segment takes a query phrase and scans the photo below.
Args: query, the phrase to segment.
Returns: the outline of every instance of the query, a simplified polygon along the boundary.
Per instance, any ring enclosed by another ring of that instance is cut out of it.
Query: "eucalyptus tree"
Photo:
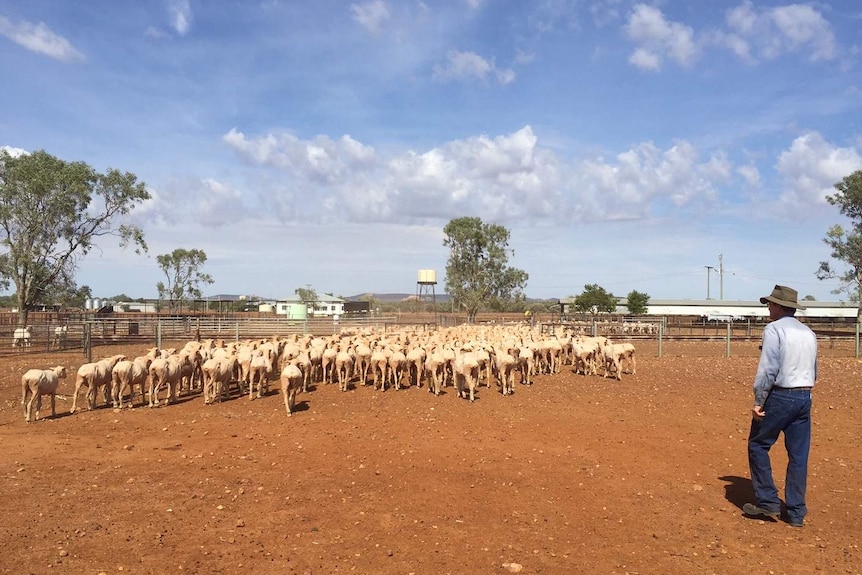
[[[98,237],[115,235],[121,246],[133,245],[137,254],[147,250],[142,229],[123,220],[135,207],[151,197],[145,185],[132,173],[109,169],[102,174],[83,162],[67,162],[42,151],[14,156],[0,149],[0,282],[7,287],[14,284],[19,325],[27,325],[28,310],[37,303],[49,293],[66,290],[72,285],[79,261],[91,251]]]
[[[483,223],[479,217],[462,217],[450,221],[444,228],[445,237],[443,244],[451,250],[446,268],[446,288],[449,295],[459,307],[467,312],[468,322],[472,322],[482,306],[524,298],[523,290],[529,277],[526,272],[508,265],[510,232],[502,225]]]

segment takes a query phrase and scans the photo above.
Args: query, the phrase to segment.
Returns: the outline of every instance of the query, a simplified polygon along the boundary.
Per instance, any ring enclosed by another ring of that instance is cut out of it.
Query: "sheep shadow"
[[[741,510],[744,504],[754,500],[754,489],[750,479],[737,476],[720,476],[719,480],[726,482],[725,489],[725,496],[726,500]]]
[[[302,401],[297,401],[294,405],[292,409],[292,413],[296,413],[306,411],[310,409],[309,404],[308,406],[308,401],[304,400],[300,400]]]

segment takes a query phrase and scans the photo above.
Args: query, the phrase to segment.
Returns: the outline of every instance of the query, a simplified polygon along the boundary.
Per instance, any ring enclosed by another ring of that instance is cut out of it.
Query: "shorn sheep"
[[[105,404],[111,403],[112,370],[119,361],[127,359],[124,355],[114,355],[109,358],[105,358],[96,362],[86,363],[80,366],[77,372],[72,406],[70,412],[75,413],[77,409],[77,402],[81,388],[86,387],[89,410],[95,409],[97,396],[99,389],[103,389]]]
[[[629,343],[621,343],[619,344],[608,344],[603,347],[605,374],[605,378],[613,374],[617,380],[621,380],[623,371],[623,363],[628,362],[631,374],[636,374],[635,347]]]
[[[140,391],[142,404],[146,402],[146,394],[145,390],[149,371],[149,366],[153,360],[148,356],[141,356],[132,360],[122,360],[117,363],[112,370],[112,380],[111,391],[113,403],[113,407],[123,409],[123,397],[126,389],[130,390],[128,404],[129,408],[133,407],[136,386]]]
[[[13,335],[12,347],[30,347],[31,343],[31,337],[30,326],[20,328],[15,328]]]
[[[300,369],[296,365],[288,364],[282,371],[280,378],[281,384],[281,388],[284,400],[287,416],[290,417],[295,407],[295,401],[296,395],[302,387],[303,381],[303,375]]]
[[[47,370],[37,369],[29,369],[22,377],[22,404],[24,408],[25,421],[29,423],[33,418],[33,408],[35,402],[35,419],[38,420],[41,407],[42,395],[51,395],[51,418],[56,417],[56,393],[60,379],[65,379],[67,375],[65,367],[58,366]]]
[[[68,330],[68,326],[65,325],[63,326],[54,327],[53,336],[49,347],[55,349],[65,349],[67,342]]]

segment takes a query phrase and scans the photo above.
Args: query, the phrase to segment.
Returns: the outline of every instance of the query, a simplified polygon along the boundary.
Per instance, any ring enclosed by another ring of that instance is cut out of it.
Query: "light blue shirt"
[[[817,376],[817,340],[813,331],[793,316],[785,316],[770,323],[764,328],[761,354],[754,382],[755,406],[763,406],[770,391],[773,386],[786,388],[801,387],[813,387]]]

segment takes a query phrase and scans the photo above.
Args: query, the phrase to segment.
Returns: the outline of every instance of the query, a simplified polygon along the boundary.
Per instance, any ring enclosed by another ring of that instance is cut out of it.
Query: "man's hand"
[[[754,420],[758,421],[762,419],[766,414],[763,410],[763,406],[755,405],[752,409],[752,415]]]

